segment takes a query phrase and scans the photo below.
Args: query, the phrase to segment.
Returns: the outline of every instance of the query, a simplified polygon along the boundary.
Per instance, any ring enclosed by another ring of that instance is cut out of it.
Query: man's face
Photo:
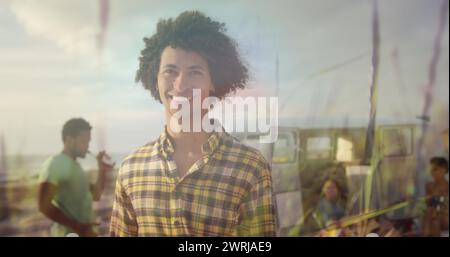
[[[438,166],[434,164],[431,164],[431,174],[433,178],[435,181],[444,179],[446,174],[446,170],[442,167]]]
[[[176,109],[170,109],[170,103],[174,97],[184,97],[188,99],[191,107],[191,117],[192,119],[193,94],[193,90],[197,89],[201,90],[201,100],[207,98],[214,89],[210,74],[208,63],[205,58],[204,58],[197,53],[179,48],[173,48],[169,46],[162,52],[157,83],[158,81],[158,89],[161,100],[165,107],[167,112],[171,115],[177,111]]]
[[[323,191],[324,195],[327,200],[333,201],[337,199],[338,197],[338,189],[334,182],[332,181],[328,181],[324,184]]]
[[[82,130],[78,135],[74,137],[68,136],[66,140],[66,144],[70,147],[69,148],[74,155],[75,157],[79,157],[84,158],[89,148],[89,144],[91,139],[91,132],[88,130]]]

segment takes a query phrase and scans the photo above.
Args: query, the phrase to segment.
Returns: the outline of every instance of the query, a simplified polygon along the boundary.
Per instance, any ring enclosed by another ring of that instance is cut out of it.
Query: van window
[[[272,162],[278,164],[295,162],[296,158],[296,141],[295,137],[293,133],[280,133],[277,140],[274,145],[273,153]],[[267,158],[270,153],[270,144],[261,144],[259,141],[259,137],[252,136],[242,140],[243,143],[254,148],[260,150],[263,155]]]
[[[353,160],[354,160],[354,145],[352,141],[339,137],[337,141],[337,147],[336,156],[336,160],[340,162],[349,162]]]
[[[326,136],[321,136],[323,137],[311,137],[307,139],[307,158],[310,159],[329,159],[331,155],[332,150],[331,141],[330,137]]]
[[[296,153],[296,144],[294,135],[291,133],[284,133],[279,135],[277,140],[274,145],[274,154],[272,159],[273,163],[288,163],[293,162],[295,161]]]

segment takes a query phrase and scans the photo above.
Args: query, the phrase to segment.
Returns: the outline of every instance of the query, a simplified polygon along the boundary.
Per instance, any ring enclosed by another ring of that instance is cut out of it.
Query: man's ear
[[[74,138],[71,136],[66,136],[65,140],[64,141],[64,145],[67,146],[71,147],[73,144]]]

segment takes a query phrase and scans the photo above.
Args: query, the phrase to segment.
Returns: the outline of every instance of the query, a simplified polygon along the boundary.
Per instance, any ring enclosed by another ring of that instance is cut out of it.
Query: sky
[[[289,120],[316,118],[323,120],[340,119],[367,119],[369,112],[369,88],[371,37],[372,0],[328,0],[308,1],[304,0],[260,1],[255,0],[237,1],[154,1],[137,0],[125,1],[111,0],[105,47],[100,54],[96,40],[100,29],[98,0],[0,0],[0,133],[4,136],[8,154],[49,154],[59,152],[62,147],[60,136],[62,125],[71,117],[84,117],[94,126],[92,149],[106,148],[109,152],[126,153],[156,138],[164,126],[163,107],[134,80],[139,54],[144,45],[141,38],[153,35],[158,19],[173,17],[186,10],[200,10],[214,19],[225,23],[228,29],[227,33],[237,41],[240,52],[250,69],[251,79],[248,90],[237,94],[276,96],[276,57],[279,57],[279,87],[280,117]],[[422,112],[425,87],[442,0],[379,0],[381,46],[379,84],[378,117],[400,119],[413,119]],[[433,97],[432,123],[439,127],[448,127],[449,87],[449,27],[446,23]],[[319,76],[314,76],[323,70],[359,56],[363,56],[340,68]]]

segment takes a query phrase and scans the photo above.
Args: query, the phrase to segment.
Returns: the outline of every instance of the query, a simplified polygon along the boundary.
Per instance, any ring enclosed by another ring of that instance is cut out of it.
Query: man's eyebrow
[[[187,69],[194,70],[201,70],[205,71],[207,70],[203,67],[199,65],[194,65],[192,66],[191,66]]]
[[[177,69],[178,67],[176,65],[172,64],[167,64],[162,67],[164,68],[170,68]]]

